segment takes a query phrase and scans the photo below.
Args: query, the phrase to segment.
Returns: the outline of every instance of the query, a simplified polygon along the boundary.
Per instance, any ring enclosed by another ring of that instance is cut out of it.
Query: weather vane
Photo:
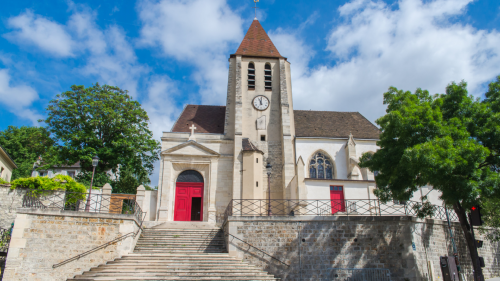
[[[256,7],[252,7],[255,9],[255,19],[257,19],[256,12],[257,8],[258,10],[257,3],[260,1],[258,0],[254,0],[255,6]]]

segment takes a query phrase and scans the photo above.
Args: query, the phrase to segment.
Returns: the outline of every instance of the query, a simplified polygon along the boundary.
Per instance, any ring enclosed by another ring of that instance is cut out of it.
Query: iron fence
[[[344,268],[334,268],[331,272],[331,280],[338,281],[391,281],[391,277],[389,269],[378,269],[366,268],[362,269]]]
[[[52,209],[70,211],[97,213],[124,214],[130,214],[134,215],[140,225],[144,217],[142,210],[135,199],[135,195],[119,194],[104,194],[69,192],[62,190],[53,190],[51,191],[29,191],[23,198],[23,202],[22,207],[28,208],[45,209]]]
[[[383,203],[376,199],[335,200],[304,200],[282,199],[274,199],[270,200],[264,199],[233,199],[225,210],[224,215],[221,219],[223,225],[229,216],[268,216],[269,206],[271,206],[271,216],[332,216],[336,215],[355,216],[416,216],[424,207],[421,202],[407,201],[402,203],[396,202],[389,202]],[[433,205],[431,214],[426,217],[443,220],[447,220],[445,207]],[[454,211],[447,210],[450,216],[450,220],[458,222],[458,218]]]

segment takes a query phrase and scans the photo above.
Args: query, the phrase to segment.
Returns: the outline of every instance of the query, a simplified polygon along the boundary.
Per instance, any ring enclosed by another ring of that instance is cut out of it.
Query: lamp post
[[[271,195],[270,191],[271,187],[270,184],[270,180],[272,168],[271,164],[268,162],[266,166],[266,169],[268,177],[268,216],[272,216],[271,205]]]
[[[99,159],[97,155],[93,157],[92,160],[93,171],[91,179],[91,183],[88,197],[85,211],[88,212],[89,212],[90,202],[92,188],[93,184],[93,180],[95,171],[95,169],[98,164]]]

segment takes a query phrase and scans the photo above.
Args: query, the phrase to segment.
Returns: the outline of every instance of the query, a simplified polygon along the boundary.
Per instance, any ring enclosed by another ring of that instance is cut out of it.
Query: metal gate
[[[389,269],[377,269],[367,268],[363,269],[345,268],[334,268],[331,272],[331,280],[338,281],[391,281],[390,273]]]

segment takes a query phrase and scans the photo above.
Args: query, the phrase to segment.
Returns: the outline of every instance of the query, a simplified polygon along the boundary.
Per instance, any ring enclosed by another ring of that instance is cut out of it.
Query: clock
[[[253,104],[256,109],[262,111],[267,109],[269,105],[269,101],[267,97],[263,96],[256,96],[253,100]]]

